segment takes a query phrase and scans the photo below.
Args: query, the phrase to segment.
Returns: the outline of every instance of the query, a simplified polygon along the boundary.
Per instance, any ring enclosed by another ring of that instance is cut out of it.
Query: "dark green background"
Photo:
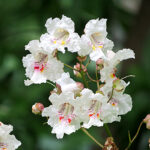
[[[61,140],[57,140],[55,136],[51,134],[51,127],[42,124],[47,120],[39,116],[34,116],[31,112],[31,106],[38,101],[44,103],[45,107],[49,105],[48,98],[51,88],[49,84],[33,85],[29,87],[25,87],[24,83],[25,75],[25,70],[22,64],[22,57],[28,53],[24,50],[24,47],[30,40],[39,39],[40,35],[46,32],[45,23],[49,17],[61,17],[63,14],[72,18],[76,25],[76,31],[81,35],[87,21],[94,18],[107,18],[108,31],[109,33],[108,37],[114,41],[115,45],[114,50],[118,50],[124,47],[134,49],[136,56],[136,60],[123,62],[120,68],[120,76],[122,77],[129,74],[133,74],[137,77],[126,79],[126,81],[132,81],[126,92],[132,95],[133,101],[133,107],[132,111],[122,117],[121,123],[115,122],[110,125],[110,126],[116,141],[121,150],[124,149],[128,142],[127,131],[130,130],[133,137],[140,121],[144,118],[146,114],[150,113],[150,0],[143,0],[140,6],[139,11],[135,12],[125,9],[124,6],[119,5],[120,0],[38,0],[0,0],[0,120],[7,124],[12,124],[14,127],[13,135],[14,133],[18,139],[22,141],[22,145],[18,150],[98,150],[99,148],[85,135],[80,131],[68,136],[66,136]],[[140,134],[131,148],[133,150],[144,150],[148,149],[148,138],[150,138],[150,133],[143,124]],[[92,127],[89,131],[99,140],[103,142],[105,141],[106,135],[103,128]],[[67,53],[62,59],[67,63],[73,65],[76,60],[74,56]],[[90,74],[94,77],[92,65],[89,68]]]

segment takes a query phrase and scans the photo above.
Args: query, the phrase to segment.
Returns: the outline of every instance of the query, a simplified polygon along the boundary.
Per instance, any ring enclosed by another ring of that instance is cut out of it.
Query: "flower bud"
[[[52,54],[53,57],[57,57],[58,51],[59,50],[55,49]]]
[[[83,83],[79,82],[76,82],[77,86],[80,90],[81,92],[84,88],[84,87]]]
[[[84,57],[80,56],[77,56],[77,60],[80,62],[82,62],[86,60],[87,58],[87,56],[82,56]]]
[[[146,122],[146,128],[149,129],[150,129],[150,114],[148,114],[143,121],[145,124]]]
[[[32,113],[37,114],[41,114],[44,108],[44,105],[40,103],[35,103],[32,107]]]
[[[97,70],[101,70],[104,66],[103,67],[104,62],[103,59],[98,59],[96,62],[96,68]]]
[[[88,71],[87,70],[85,66],[83,65],[78,64],[80,63],[76,63],[76,65],[74,65],[74,69],[77,69],[75,70],[74,71],[74,75],[80,78],[81,78],[81,74],[80,71],[82,70],[84,72]],[[77,70],[79,71],[76,71]]]

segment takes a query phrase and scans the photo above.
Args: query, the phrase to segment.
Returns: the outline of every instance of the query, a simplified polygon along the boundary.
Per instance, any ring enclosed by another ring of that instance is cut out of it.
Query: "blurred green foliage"
[[[5,123],[14,125],[14,133],[18,139],[22,141],[22,145],[18,150],[88,150],[97,150],[98,148],[85,134],[78,130],[76,133],[69,136],[65,136],[62,140],[57,140],[55,136],[51,134],[51,128],[43,123],[47,120],[39,116],[34,116],[31,112],[31,106],[36,102],[42,102],[45,106],[49,105],[48,97],[49,95],[49,91],[53,88],[46,84],[34,85],[26,88],[24,84],[25,76],[25,70],[22,64],[22,57],[28,53],[24,49],[24,47],[30,40],[39,39],[40,35],[46,32],[44,25],[46,21],[49,17],[61,17],[63,14],[72,18],[76,25],[76,31],[81,35],[83,32],[84,27],[87,21],[94,18],[100,18],[104,17],[108,19],[108,26],[109,38],[113,40],[115,44],[115,49],[122,48],[124,45],[126,39],[130,38],[128,33],[135,22],[136,15],[129,12],[118,5],[115,1],[109,0],[41,0],[0,0],[0,21],[1,19],[0,28],[0,120]],[[133,98],[133,110],[126,115],[122,117],[121,123],[114,123],[110,125],[117,143],[120,147],[120,149],[124,149],[128,142],[127,131],[130,130],[133,136],[140,122],[144,118],[147,113],[150,113],[150,61],[150,34],[147,34],[140,58],[140,61],[133,63],[126,68],[126,74],[132,74],[136,75],[136,78],[128,79],[131,83],[126,92],[130,94]],[[150,133],[142,126],[142,131],[131,149],[138,150],[144,150],[148,149],[148,138],[150,138]],[[89,130],[98,140],[105,141],[106,136],[105,131],[101,128],[94,127]],[[67,56],[62,56],[61,59],[69,64],[74,65],[76,58],[67,52]],[[93,65],[89,65],[89,70],[92,77],[94,75]],[[135,48],[135,53],[139,53],[136,50]]]

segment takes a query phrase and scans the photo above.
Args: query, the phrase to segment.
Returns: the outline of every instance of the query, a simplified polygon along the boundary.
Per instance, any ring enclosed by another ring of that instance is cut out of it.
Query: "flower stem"
[[[93,137],[85,128],[81,128],[82,131],[94,141],[99,147],[103,148],[104,146]]]
[[[104,127],[109,137],[112,137],[112,134],[107,124],[105,122]]]
[[[128,133],[129,137],[129,143],[126,149],[125,147],[125,150],[128,150],[129,149],[131,145],[137,137],[141,128],[141,127],[144,122],[142,121],[140,124],[134,137],[131,139],[130,134],[130,132]]]
[[[80,70],[82,71],[80,71],[82,78],[84,84],[86,88],[88,88],[88,84],[85,77],[85,72],[83,70],[82,66],[82,62],[80,62]]]
[[[101,89],[100,88],[98,77],[98,73],[96,68],[96,74],[97,86],[97,90]]]
[[[64,67],[65,66],[71,69],[79,72],[80,71],[76,69],[69,65],[64,63]]]
[[[86,88],[88,88],[88,84],[85,77],[85,74],[82,70],[81,73],[82,79]]]
[[[96,82],[97,84],[98,81],[93,79],[89,74],[87,71],[86,73],[88,77],[92,82]]]
[[[89,59],[85,67],[88,68],[86,67],[90,64],[91,60]]]

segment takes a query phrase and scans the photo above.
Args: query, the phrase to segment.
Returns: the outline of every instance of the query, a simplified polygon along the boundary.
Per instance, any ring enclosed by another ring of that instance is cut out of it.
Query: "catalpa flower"
[[[116,71],[116,67],[120,62],[121,61],[131,58],[135,58],[135,55],[133,51],[129,49],[122,49],[124,50],[120,50],[116,53],[115,53],[112,51],[107,51],[107,56],[106,58],[108,59],[104,59],[103,70],[102,68],[100,72],[101,76],[101,81],[104,82],[111,82],[116,79],[117,79],[116,74],[115,76]]]
[[[105,58],[105,54],[107,50],[111,50],[113,47],[113,42],[109,40],[106,38],[107,34],[106,29],[106,19],[100,19],[102,20],[97,19],[95,20],[91,20],[86,24],[84,32],[86,33],[83,35],[82,35],[80,43],[81,50],[77,53],[81,56],[85,56],[90,54],[90,56],[91,60],[96,61],[100,58]]]
[[[45,107],[42,113],[42,116],[47,117],[49,117],[48,122],[48,123],[53,129],[52,128],[52,133],[55,133],[58,139],[63,138],[64,134],[70,134],[74,132],[80,128],[80,121],[81,123],[80,117],[77,110],[79,103],[74,97],[74,93],[70,92],[66,92],[64,93],[60,93],[62,94],[58,95],[54,93],[49,97],[50,102],[53,104],[46,108]]]
[[[0,123],[0,150],[14,150],[18,148],[21,144],[21,142],[16,139],[14,135],[10,135],[10,132],[12,132],[13,128],[11,125],[6,125],[1,122]]]
[[[123,94],[118,92],[114,92],[112,96],[109,100],[109,102],[113,107],[117,107],[118,109],[118,115],[122,115],[125,114],[131,110],[132,106],[132,100],[130,96],[131,95],[125,94]]]
[[[125,83],[125,81],[121,80],[116,77],[116,71],[117,71],[116,67],[120,62],[120,61],[131,58],[135,58],[134,53],[132,50],[128,49],[122,49],[124,50],[120,50],[116,53],[115,53],[112,51],[107,51],[107,59],[103,59],[103,67],[100,71],[101,79],[99,79],[103,82],[105,82],[105,84],[101,89],[101,90],[105,95],[109,93],[113,88],[116,90],[120,91],[124,91],[124,90],[129,84],[130,83]]]
[[[131,110],[132,106],[132,101],[130,95],[121,93],[119,92],[115,92],[114,90],[113,95],[110,96],[112,97],[109,97],[106,105],[103,105],[102,110],[103,113],[102,114],[101,117],[104,123],[111,123],[115,121],[120,121],[121,117],[119,116],[125,114]]]
[[[45,25],[47,29],[48,33],[42,35],[40,39],[41,41],[42,46],[46,49],[45,50],[51,53],[56,49],[64,53],[65,52],[65,48],[68,48],[68,51],[72,52],[76,52],[79,51],[80,47],[78,43],[80,39],[79,35],[78,34],[74,32],[74,22],[69,18],[63,15],[61,19],[57,18],[54,19],[50,18],[47,21]]]
[[[62,73],[64,72],[63,69],[63,63],[62,63],[55,58],[53,57],[45,51],[43,49],[40,44],[38,40],[36,40],[29,42],[30,43],[26,46],[26,50],[28,50],[32,53],[24,57],[23,58],[23,64],[26,69],[26,75],[29,79],[30,80],[26,80],[25,83],[27,85],[29,85],[33,83],[37,84],[44,83],[48,80],[55,82],[58,78],[60,78]]]
[[[94,94],[90,89],[84,89],[81,93],[81,97],[79,97],[77,98],[80,104],[79,110],[80,109],[78,112],[82,112],[81,114],[85,121],[83,121],[83,127],[86,128],[90,128],[92,126],[99,126],[97,127],[103,126],[103,123],[101,119],[101,114],[103,113],[102,110],[102,106],[107,104],[107,97],[106,97],[99,93]]]
[[[66,92],[72,92],[76,94],[78,94],[82,89],[81,85],[79,85],[79,82],[75,82],[72,78],[71,79],[69,73],[63,73],[61,77],[62,78],[60,78],[55,82],[61,87],[61,91],[65,93]]]

